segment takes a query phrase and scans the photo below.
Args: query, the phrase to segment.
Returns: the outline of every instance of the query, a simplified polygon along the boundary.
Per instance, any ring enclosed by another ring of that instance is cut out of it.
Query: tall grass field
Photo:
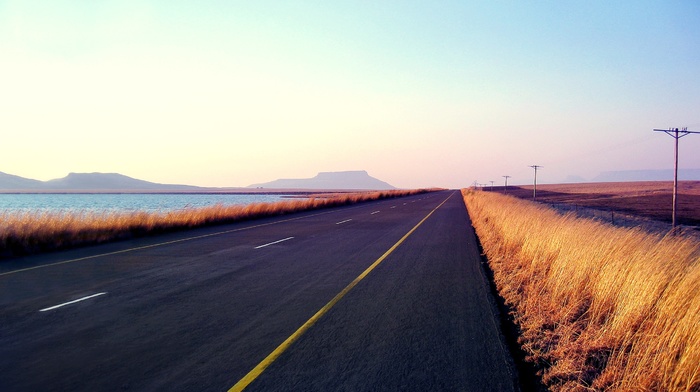
[[[321,194],[315,197],[277,202],[227,206],[219,205],[160,213],[133,212],[125,213],[112,212],[96,213],[11,213],[0,214],[0,258],[8,258],[37,253],[148,235],[209,225],[220,224],[303,211],[352,204],[361,202],[428,192],[430,190],[393,190],[384,191],[331,194]]]
[[[512,315],[520,330],[519,342],[529,360],[537,365],[544,384],[552,391],[700,391],[700,251],[698,241],[680,236],[651,235],[639,229],[619,228],[593,221],[560,214],[549,207],[495,193],[463,190],[462,194],[493,274],[498,291],[512,310]]]

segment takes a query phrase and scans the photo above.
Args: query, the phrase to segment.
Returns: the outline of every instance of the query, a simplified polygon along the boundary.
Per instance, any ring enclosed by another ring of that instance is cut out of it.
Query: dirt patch
[[[626,182],[619,183],[550,184],[537,186],[537,201],[548,203],[559,203],[618,212],[671,223],[673,182]],[[679,181],[677,218],[679,224],[700,227],[700,181]],[[507,194],[525,199],[531,199],[533,195],[533,186],[518,187],[514,186],[508,186]],[[493,192],[505,193],[505,189],[501,187],[494,187]],[[486,192],[491,188],[485,188]]]

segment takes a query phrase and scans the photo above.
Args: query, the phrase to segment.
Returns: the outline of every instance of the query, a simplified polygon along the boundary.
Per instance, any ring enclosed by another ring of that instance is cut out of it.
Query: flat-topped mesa
[[[280,179],[270,182],[250,185],[249,187],[256,188],[291,189],[355,190],[385,190],[396,189],[394,186],[370,176],[367,171],[362,170],[358,171],[320,172],[313,178],[301,179]]]

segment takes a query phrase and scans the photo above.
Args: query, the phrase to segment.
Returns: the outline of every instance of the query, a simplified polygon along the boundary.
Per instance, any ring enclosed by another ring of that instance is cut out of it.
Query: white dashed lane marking
[[[262,245],[255,247],[255,249],[259,249],[262,248],[275,244],[290,240],[294,238],[295,237],[289,237],[276,241],[272,242]]]
[[[72,301],[66,302],[61,304],[46,308],[40,310],[40,312],[43,312],[52,310],[68,305],[83,301],[88,299],[107,294],[106,292],[101,292],[103,293],[99,293],[84,297]]]

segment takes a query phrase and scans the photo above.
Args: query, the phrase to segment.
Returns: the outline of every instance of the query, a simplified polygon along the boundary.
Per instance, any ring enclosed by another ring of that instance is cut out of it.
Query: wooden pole
[[[696,134],[700,133],[700,132],[696,131],[688,131],[687,127],[682,129],[676,128],[669,128],[668,130],[660,129],[654,129],[654,131],[663,132],[675,138],[674,161],[674,176],[673,195],[672,218],[672,229],[675,229],[677,224],[677,203],[678,181],[678,173],[679,139],[692,133]]]
[[[674,175],[673,196],[672,219],[672,228],[675,229],[677,224],[677,202],[678,180],[678,161],[679,135],[679,131],[677,127],[675,130],[675,140],[674,163]]]

